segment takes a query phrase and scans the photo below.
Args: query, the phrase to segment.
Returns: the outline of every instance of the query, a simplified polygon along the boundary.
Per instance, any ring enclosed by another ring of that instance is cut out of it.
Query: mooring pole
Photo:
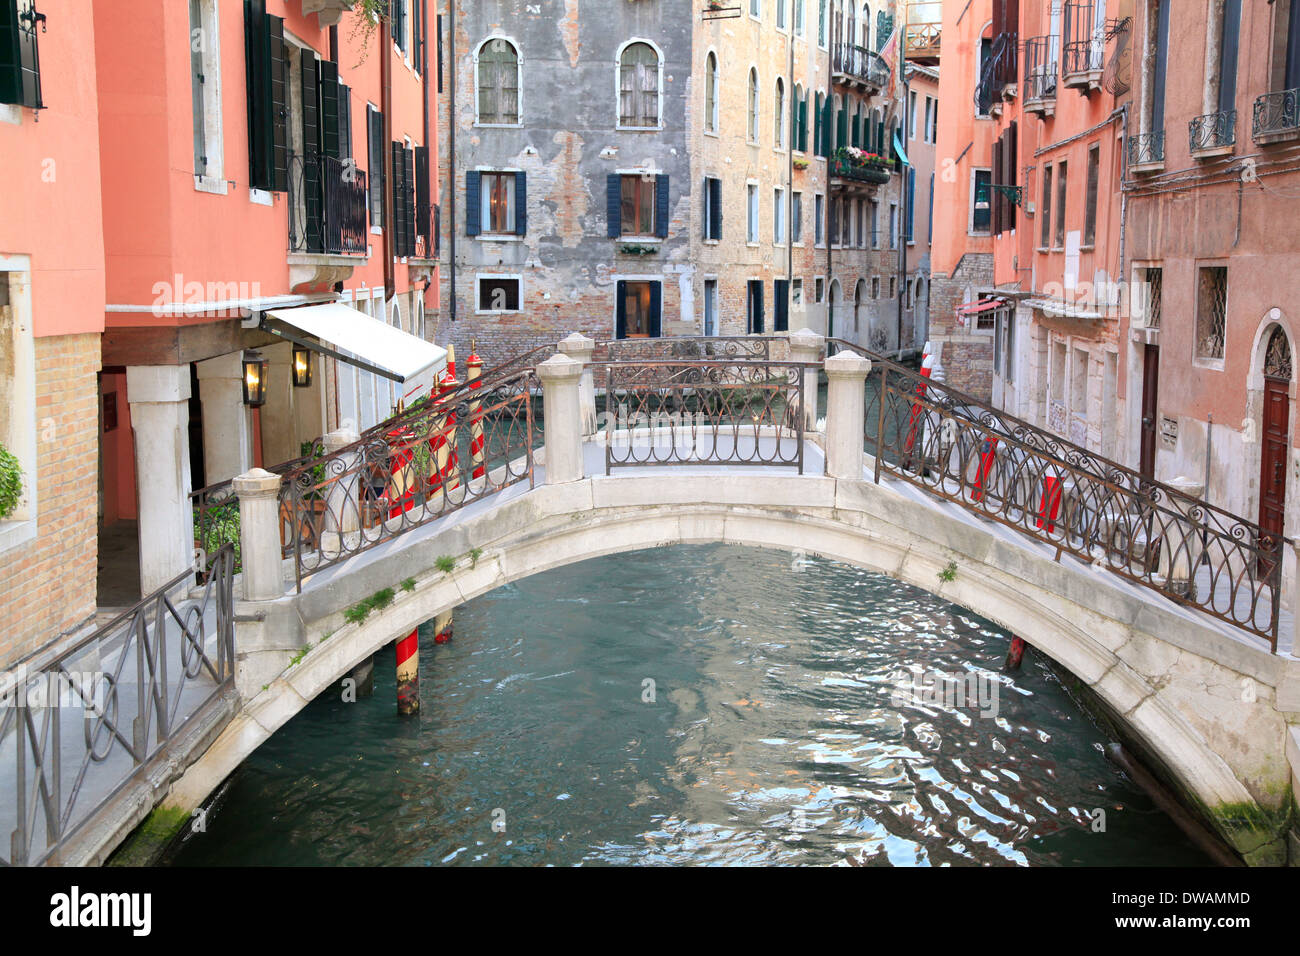
[[[1025,640],[1017,636],[1013,636],[1004,667],[1004,671],[1019,671],[1025,651],[1028,645]]]
[[[469,404],[470,430],[470,450],[472,467],[471,480],[485,479],[486,475],[485,460],[485,444],[482,405],[476,394],[482,386],[481,379],[483,362],[476,352],[476,343],[471,340],[471,352],[466,363],[466,374],[471,397]]]
[[[396,644],[397,707],[399,715],[405,716],[417,714],[420,708],[419,681],[419,637],[417,628]]]
[[[453,611],[449,609],[436,615],[434,620],[435,638],[435,643],[440,644],[448,643],[451,639],[453,635]]]

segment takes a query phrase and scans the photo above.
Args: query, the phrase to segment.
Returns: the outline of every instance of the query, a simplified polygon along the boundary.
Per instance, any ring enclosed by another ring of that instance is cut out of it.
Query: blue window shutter
[[[915,168],[911,167],[908,172],[907,212],[906,231],[906,237],[908,241],[912,241],[914,237],[913,228],[915,213]]]
[[[526,173],[521,171],[515,174],[515,199],[516,207],[515,228],[516,234],[522,236],[527,234],[527,198]]]
[[[607,174],[607,197],[608,237],[617,239],[621,234],[621,177],[617,174]]]
[[[708,181],[712,194],[712,221],[711,226],[712,238],[721,240],[723,215],[722,210],[722,179],[715,178]]]
[[[659,174],[656,178],[656,237],[661,238],[666,238],[668,234],[668,229],[670,209],[669,196],[670,177],[666,174]]]
[[[626,325],[627,321],[626,310],[626,282],[620,279],[616,284],[616,338],[621,339],[626,338]]]
[[[476,236],[480,234],[481,220],[481,174],[477,171],[467,171],[466,176],[466,236]]]
[[[661,282],[650,282],[650,309],[648,327],[648,333],[650,337],[659,337],[661,333],[662,287]]]

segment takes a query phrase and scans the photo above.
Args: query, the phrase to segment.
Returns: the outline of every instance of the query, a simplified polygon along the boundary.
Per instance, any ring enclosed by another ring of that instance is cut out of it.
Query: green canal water
[[[1207,861],[1145,796],[1103,758],[1104,737],[1041,660],[1030,655],[1017,675],[999,674],[1009,636],[988,622],[918,590],[840,563],[722,545],[673,547],[594,560],[549,572],[491,592],[456,611],[454,641],[441,647],[421,633],[423,710],[417,719],[396,717],[392,650],[378,656],[375,695],[349,704],[333,691],[313,702],[243,764],[210,808],[204,833],[191,835],[170,860],[175,865],[574,865],[579,864],[1204,865]],[[976,678],[946,700],[926,691],[935,681],[975,672]]]

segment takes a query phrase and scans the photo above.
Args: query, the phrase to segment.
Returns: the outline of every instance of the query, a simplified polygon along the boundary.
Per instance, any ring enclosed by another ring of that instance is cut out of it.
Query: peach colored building
[[[0,1],[0,120],[0,175],[7,186],[0,194],[0,442],[21,468],[22,494],[14,510],[0,516],[0,667],[83,626],[95,613],[97,436],[104,428],[96,403],[105,283],[100,193],[95,59],[90,0],[40,5],[24,0]],[[21,52],[17,63],[6,54],[15,47]]]
[[[139,541],[140,589],[147,592],[192,561],[192,491],[257,466],[297,458],[305,444],[338,427],[365,428],[417,393],[421,382],[398,381],[364,342],[347,347],[320,331],[326,325],[354,331],[372,320],[398,328],[423,355],[427,312],[436,309],[436,105],[437,35],[427,0],[394,2],[384,23],[361,18],[346,0],[137,0],[106,0],[93,5],[95,84],[82,92],[98,105],[99,173],[103,183],[107,290],[103,313],[103,399],[118,408],[118,427],[102,436],[104,521],[126,561],[134,560],[131,539]],[[267,391],[260,407],[244,401],[244,358],[265,360]],[[292,370],[295,341],[306,347],[310,382],[296,387]],[[360,313],[354,321],[318,309],[338,302]]]

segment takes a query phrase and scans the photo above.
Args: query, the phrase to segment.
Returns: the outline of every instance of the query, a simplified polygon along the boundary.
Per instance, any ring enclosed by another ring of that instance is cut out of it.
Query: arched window
[[[759,137],[758,129],[759,97],[759,81],[757,69],[751,68],[749,79],[748,117],[748,137],[750,141],[757,142]]]
[[[878,108],[872,112],[870,129],[868,136],[868,150],[883,155],[884,151],[881,141],[883,136],[881,121],[881,113]]]
[[[865,2],[862,5],[862,14],[860,23],[861,35],[861,45],[864,49],[871,50],[871,12],[869,4]]]
[[[777,77],[775,88],[774,115],[774,146],[779,149],[783,148],[785,144],[784,128],[785,120],[785,90],[783,78]]]
[[[658,54],[652,46],[644,42],[633,42],[621,52],[619,68],[619,125],[624,127],[643,128],[656,128],[659,124],[660,89],[660,62]]]
[[[718,113],[719,109],[718,98],[718,89],[719,79],[717,55],[711,51],[707,56],[706,76],[705,129],[710,132],[718,132]]]
[[[1270,335],[1266,349],[1264,364],[1264,373],[1266,377],[1289,381],[1292,377],[1292,364],[1291,351],[1286,335],[1281,326],[1275,326]]]
[[[792,129],[791,148],[802,151],[806,149],[806,115],[805,94],[801,84],[796,83],[791,106],[791,125]]]
[[[519,98],[520,83],[518,50],[510,41],[500,37],[493,37],[484,41],[479,49],[477,57],[477,97],[478,123],[490,125],[517,125],[520,121]]]

